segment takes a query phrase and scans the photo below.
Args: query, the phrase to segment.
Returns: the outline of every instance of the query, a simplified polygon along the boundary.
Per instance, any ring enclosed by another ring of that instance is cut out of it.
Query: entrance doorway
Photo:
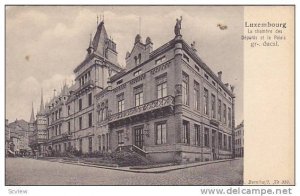
[[[136,146],[142,149],[143,147],[144,138],[143,137],[143,127],[138,127],[140,128],[135,128],[134,131],[135,146]]]

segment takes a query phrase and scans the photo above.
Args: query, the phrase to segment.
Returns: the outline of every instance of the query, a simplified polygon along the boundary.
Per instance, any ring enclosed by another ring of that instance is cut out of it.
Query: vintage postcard
[[[23,6],[5,5],[5,12],[5,148],[5,185],[215,185],[295,185],[294,160],[294,53],[295,28],[294,6],[214,6],[210,5],[168,6],[157,5],[129,6],[122,5],[90,6]]]

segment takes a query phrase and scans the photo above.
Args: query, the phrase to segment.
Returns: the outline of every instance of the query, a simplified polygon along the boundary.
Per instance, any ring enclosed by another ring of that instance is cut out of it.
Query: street
[[[206,165],[183,169],[157,174],[135,173],[98,168],[45,161],[39,160],[20,158],[6,158],[6,185],[241,185],[243,178],[243,159],[239,159],[231,161],[210,164]]]

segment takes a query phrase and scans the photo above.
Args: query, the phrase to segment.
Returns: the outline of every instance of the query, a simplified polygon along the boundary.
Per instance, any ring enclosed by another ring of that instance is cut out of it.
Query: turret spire
[[[38,111],[42,114],[44,112],[45,106],[44,108],[43,95],[43,89],[41,89],[41,100],[40,111]]]
[[[35,120],[34,114],[33,101],[32,103],[32,110],[30,119],[30,123],[33,124]]]

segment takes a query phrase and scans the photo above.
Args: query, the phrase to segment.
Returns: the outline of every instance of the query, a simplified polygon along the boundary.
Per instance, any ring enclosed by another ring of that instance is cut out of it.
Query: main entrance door
[[[139,128],[135,128],[134,132],[135,144],[136,146],[142,149],[143,147],[143,141],[144,143],[143,138],[143,128],[141,127]]]

